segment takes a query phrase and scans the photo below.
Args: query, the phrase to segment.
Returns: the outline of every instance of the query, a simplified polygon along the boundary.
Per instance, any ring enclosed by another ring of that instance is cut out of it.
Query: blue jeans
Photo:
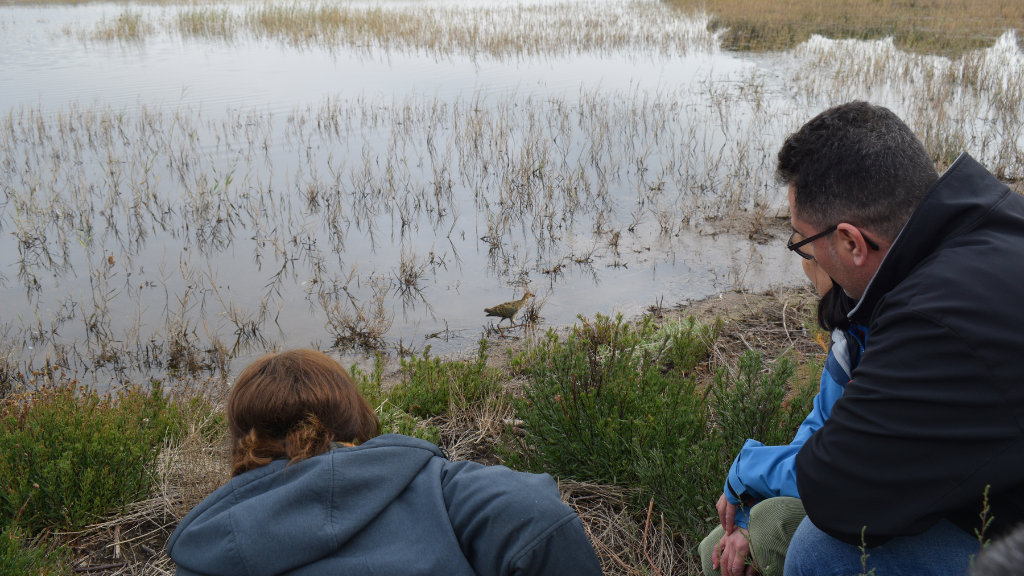
[[[784,576],[845,576],[867,574],[877,576],[959,576],[967,574],[972,556],[976,556],[980,549],[978,540],[947,520],[942,520],[927,531],[917,536],[895,538],[878,547],[866,549],[866,570],[862,565],[862,553],[859,548],[835,539],[815,527],[808,517],[803,520],[793,536],[785,559]]]

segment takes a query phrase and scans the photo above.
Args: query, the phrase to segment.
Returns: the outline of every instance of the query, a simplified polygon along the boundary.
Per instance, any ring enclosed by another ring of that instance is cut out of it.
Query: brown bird
[[[499,325],[504,319],[508,319],[514,324],[514,317],[526,302],[528,298],[534,296],[527,290],[521,299],[507,302],[498,305],[491,308],[485,308],[484,311],[488,317],[493,316],[503,318],[499,321]]]

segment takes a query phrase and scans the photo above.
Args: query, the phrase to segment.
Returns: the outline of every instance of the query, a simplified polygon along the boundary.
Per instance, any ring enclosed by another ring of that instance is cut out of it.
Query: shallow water
[[[669,305],[737,288],[759,290],[803,281],[798,261],[783,248],[785,236],[750,224],[782,213],[783,194],[771,177],[771,161],[782,137],[825,106],[854,97],[881,98],[914,122],[928,122],[907,98],[909,89],[895,72],[869,83],[840,74],[844,56],[871,43],[841,44],[819,38],[791,53],[756,56],[721,52],[700,18],[670,13],[658,3],[585,2],[578,5],[626,30],[639,28],[640,13],[657,12],[666,30],[600,50],[571,38],[554,50],[539,31],[533,52],[504,55],[458,46],[444,50],[386,45],[298,44],[246,34],[225,38],[185,38],[166,25],[182,7],[128,6],[155,23],[153,32],[134,42],[90,39],[97,22],[116,20],[124,4],[0,8],[0,181],[6,198],[0,218],[4,284],[0,318],[7,326],[7,356],[24,368],[56,361],[101,381],[176,370],[184,348],[196,351],[198,365],[217,371],[239,366],[268,348],[338,345],[339,326],[362,311],[390,345],[454,353],[475,344],[489,322],[481,310],[532,290],[544,325],[559,326],[598,312],[636,315],[657,301]],[[960,98],[959,116],[996,115],[1002,141],[989,136],[988,121],[975,122],[968,136],[986,141],[971,152],[1019,170],[1020,122],[983,107],[976,93]],[[956,63],[897,54],[875,65],[930,70]],[[990,67],[1013,70],[1012,48]],[[443,3],[460,22],[469,4]],[[422,4],[386,3],[388,9],[421,10]],[[887,53],[883,43],[868,53]]]

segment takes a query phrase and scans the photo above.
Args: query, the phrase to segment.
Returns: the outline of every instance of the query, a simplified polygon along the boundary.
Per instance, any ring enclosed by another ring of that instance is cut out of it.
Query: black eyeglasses
[[[799,249],[808,244],[837,230],[838,225],[835,225],[817,234],[794,243],[792,239],[800,233],[794,230],[787,243],[787,248],[792,251],[796,252],[800,256],[805,259],[810,260],[814,258],[812,255],[807,254]],[[870,249],[877,251],[881,248],[861,231],[861,234]]]

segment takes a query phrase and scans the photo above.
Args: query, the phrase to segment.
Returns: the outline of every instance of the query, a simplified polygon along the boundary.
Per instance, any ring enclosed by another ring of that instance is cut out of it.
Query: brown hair
[[[239,376],[228,398],[227,413],[233,445],[232,475],[236,476],[279,459],[288,459],[290,465],[328,451],[331,441],[362,443],[379,434],[379,422],[373,410],[360,394],[347,371],[336,361],[324,353],[306,348],[267,355],[249,365]]]

